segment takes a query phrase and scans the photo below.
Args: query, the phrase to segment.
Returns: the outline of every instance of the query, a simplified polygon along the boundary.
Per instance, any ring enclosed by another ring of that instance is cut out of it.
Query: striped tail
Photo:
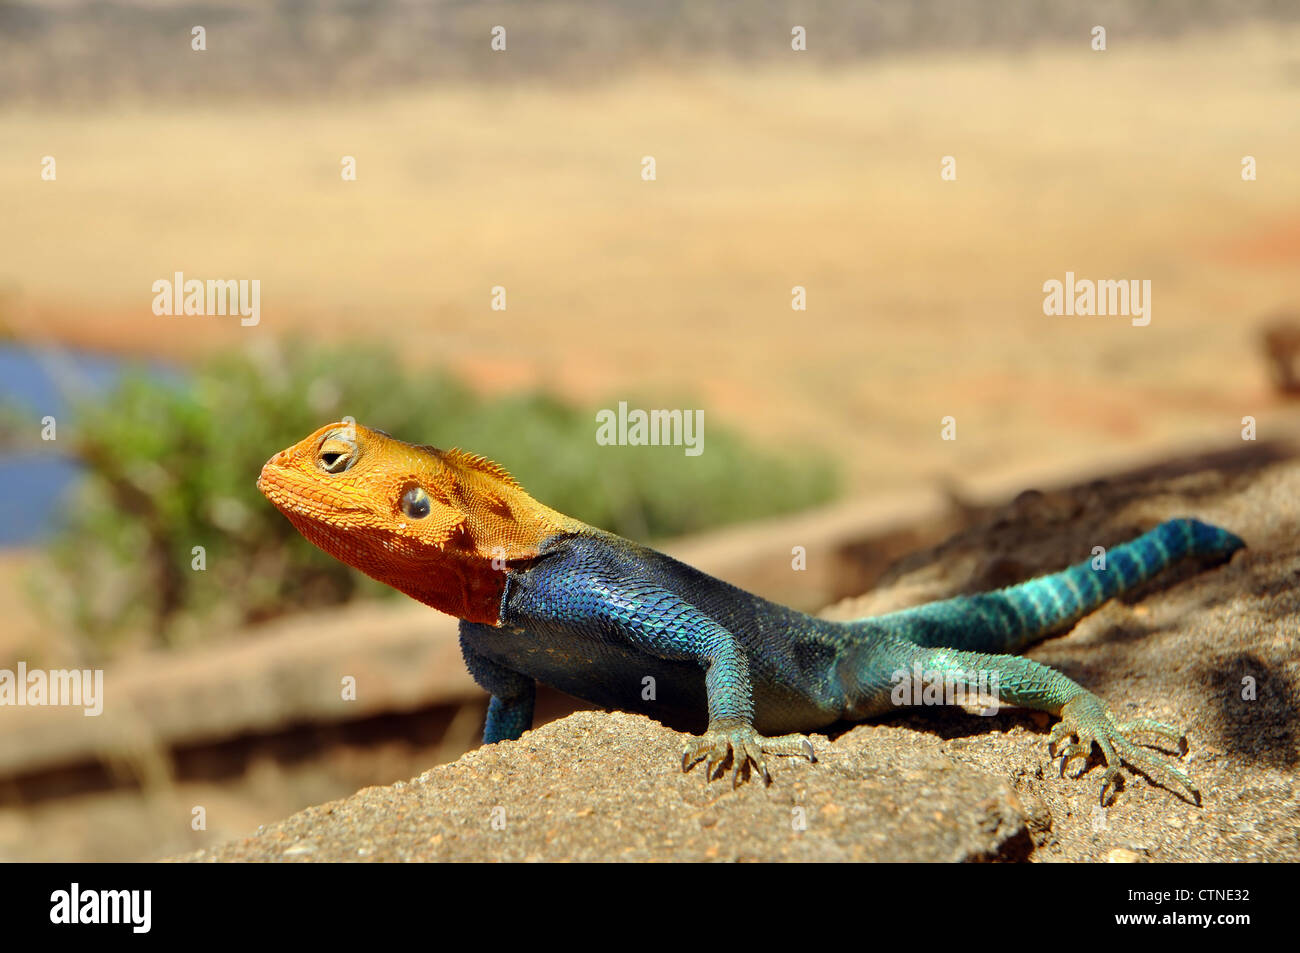
[[[1106,552],[1102,569],[1100,556],[1057,573],[996,591],[954,598],[848,625],[883,626],[893,635],[922,646],[949,647],[971,651],[1002,654],[1015,653],[1027,645],[1073,624],[1108,600],[1138,586],[1186,556],[1227,558],[1245,544],[1239,537],[1223,529],[1193,519],[1181,518],[1164,522],[1151,531]]]

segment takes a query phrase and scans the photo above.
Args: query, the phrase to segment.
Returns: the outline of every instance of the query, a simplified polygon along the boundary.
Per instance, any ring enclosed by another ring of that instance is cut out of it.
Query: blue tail
[[[957,597],[849,625],[885,625],[893,635],[922,646],[947,647],[979,652],[1002,654],[1015,653],[1031,643],[1070,626],[1109,599],[1138,586],[1186,556],[1227,558],[1245,545],[1239,537],[1223,529],[1193,519],[1181,518],[1164,522],[1151,531],[1090,560],[1061,571],[997,591]]]

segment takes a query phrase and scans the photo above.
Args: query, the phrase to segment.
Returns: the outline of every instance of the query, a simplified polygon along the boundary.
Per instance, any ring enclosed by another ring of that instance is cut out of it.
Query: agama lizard
[[[1140,733],[1185,745],[1184,732],[1148,718],[1118,722],[1099,697],[1050,667],[1010,653],[1068,627],[1108,599],[1141,584],[1186,555],[1226,559],[1244,543],[1230,532],[1192,519],[1173,519],[1107,553],[1104,571],[1086,563],[997,591],[961,596],[851,623],[822,620],[767,601],[651,549],[570,518],[536,501],[499,465],[463,451],[412,445],[359,425],[335,422],[276,455],[264,466],[257,486],[308,540],[340,560],[438,610],[460,618],[460,643],[469,672],[491,696],[484,733],[485,744],[517,738],[532,725],[536,681],[599,705],[706,728],[684,746],[683,768],[705,761],[709,780],[734,767],[733,784],[754,767],[769,782],[768,755],[816,756],[804,733],[893,711],[891,688],[915,667],[972,685],[977,677],[997,676],[998,700],[1060,715],[1049,737],[1049,752],[1061,745],[1061,772],[1076,758],[1084,772],[1095,742],[1106,764],[1100,799],[1119,787],[1122,761],[1164,784],[1179,783],[1199,802],[1198,790],[1183,770],[1132,741]]]

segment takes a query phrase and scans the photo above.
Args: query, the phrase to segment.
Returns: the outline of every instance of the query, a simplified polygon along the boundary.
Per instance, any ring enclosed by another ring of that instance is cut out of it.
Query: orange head
[[[336,558],[429,605],[465,620],[497,624],[507,569],[535,557],[541,543],[551,536],[583,525],[537,503],[498,465],[470,453],[409,444],[357,424],[341,422],[327,425],[300,442],[276,454],[263,467],[257,486],[308,540]]]

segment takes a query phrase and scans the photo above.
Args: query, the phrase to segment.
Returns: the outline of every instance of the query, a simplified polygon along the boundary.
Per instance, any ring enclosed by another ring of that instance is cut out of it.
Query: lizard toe
[[[1091,744],[1071,743],[1060,751],[1060,764],[1059,775],[1064,777],[1070,760],[1081,758],[1084,762],[1077,774],[1083,773],[1087,767],[1086,763],[1091,751]]]
[[[1177,745],[1181,753],[1186,751],[1186,733],[1176,726],[1172,726],[1149,718],[1139,718],[1119,723],[1116,728],[1125,735],[1136,734],[1146,734],[1155,735],[1170,741]]]
[[[733,771],[733,787],[750,775],[752,769],[768,783],[772,780],[766,756],[773,755],[807,757],[811,763],[817,761],[810,741],[803,735],[789,735],[774,737],[763,737],[751,726],[741,724],[712,727],[703,735],[688,742],[683,750],[683,770],[687,770],[702,761],[707,761],[706,780],[716,780],[723,775],[729,757]]]

